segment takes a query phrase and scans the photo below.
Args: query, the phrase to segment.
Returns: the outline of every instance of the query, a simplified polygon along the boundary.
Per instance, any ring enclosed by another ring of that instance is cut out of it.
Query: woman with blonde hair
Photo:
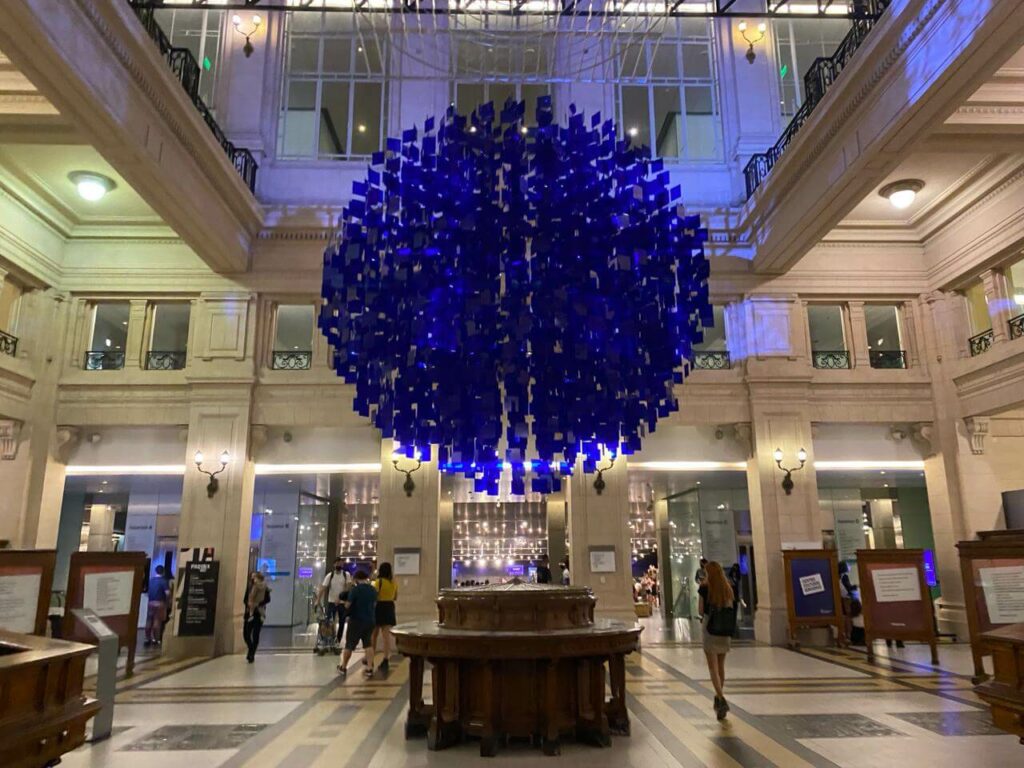
[[[702,627],[703,647],[706,657],[712,684],[715,691],[714,709],[718,720],[723,720],[730,709],[724,695],[725,671],[725,658],[731,647],[731,638],[736,630],[736,610],[734,594],[731,586],[720,563],[713,561],[706,565],[707,576],[705,582],[699,587],[699,612],[702,617]]]

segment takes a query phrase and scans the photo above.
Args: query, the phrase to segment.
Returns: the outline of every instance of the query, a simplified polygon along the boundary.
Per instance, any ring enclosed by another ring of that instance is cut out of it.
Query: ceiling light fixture
[[[115,182],[108,177],[98,173],[85,171],[74,171],[68,174],[68,178],[76,187],[79,196],[88,201],[95,202],[100,200],[117,186]]]
[[[903,210],[913,204],[917,194],[924,186],[924,182],[916,179],[903,179],[883,186],[879,191],[879,195],[889,200],[890,204],[898,210]]]

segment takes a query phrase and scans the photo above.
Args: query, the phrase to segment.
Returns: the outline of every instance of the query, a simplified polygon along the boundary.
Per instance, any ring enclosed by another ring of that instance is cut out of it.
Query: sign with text
[[[614,546],[591,546],[589,549],[590,571],[593,573],[612,573],[616,571],[615,554],[615,550]]]
[[[987,611],[992,624],[1006,624],[1024,622],[1024,565],[980,568],[979,573]]]
[[[420,562],[421,550],[418,548],[395,548],[394,555],[393,571],[395,575],[419,575],[420,571]]]
[[[797,631],[802,628],[833,627],[837,644],[841,641],[841,603],[838,584],[838,561],[836,550],[810,549],[784,549],[782,553],[786,577],[786,592],[790,642],[797,644]]]
[[[214,561],[187,562],[184,577],[184,586],[180,610],[181,615],[178,627],[178,636],[208,636],[214,634],[219,576],[219,561]]]
[[[869,660],[874,658],[873,640],[879,639],[908,640],[926,642],[931,646],[933,664],[938,662],[933,609],[930,592],[927,587],[924,563],[924,551],[920,549],[860,549],[856,554],[864,621],[864,628]]]
[[[50,599],[56,555],[55,550],[0,550],[0,629],[16,633],[44,635],[46,631],[46,619]]]

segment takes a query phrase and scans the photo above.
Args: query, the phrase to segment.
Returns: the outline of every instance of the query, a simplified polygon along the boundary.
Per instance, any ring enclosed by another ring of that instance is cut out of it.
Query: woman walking
[[[724,696],[725,672],[725,658],[731,647],[731,638],[736,629],[736,610],[733,591],[720,563],[714,561],[707,563],[705,581],[699,588],[699,612],[702,617],[703,648],[706,656],[711,681],[715,691],[714,710],[719,721],[725,719],[729,706]]]
[[[378,571],[378,577],[373,584],[377,592],[377,599],[375,611],[375,623],[372,641],[372,648],[376,651],[378,638],[383,635],[383,647],[384,657],[378,668],[382,672],[387,672],[389,667],[389,660],[393,642],[391,630],[396,623],[395,603],[397,599],[398,587],[393,578],[392,566],[388,561],[380,564]]]
[[[251,575],[245,598],[245,618],[243,628],[243,635],[248,650],[247,661],[253,663],[260,639],[261,629],[265,619],[266,604],[269,603],[269,588],[266,584],[264,573],[257,571]]]

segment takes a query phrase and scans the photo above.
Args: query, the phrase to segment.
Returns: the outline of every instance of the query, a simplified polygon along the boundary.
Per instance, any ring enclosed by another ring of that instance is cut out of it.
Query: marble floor
[[[469,743],[441,752],[428,752],[425,740],[406,741],[403,734],[409,665],[404,660],[393,665],[387,676],[364,682],[355,659],[348,680],[335,675],[335,656],[317,657],[305,650],[267,650],[250,666],[242,656],[174,661],[157,657],[139,662],[135,676],[120,682],[113,734],[108,740],[84,746],[65,757],[64,766],[118,768],[304,768],[382,768],[508,764],[624,768],[814,768],[897,766],[901,768],[992,768],[1024,765],[1024,747],[1013,737],[997,731],[971,689],[969,648],[961,645],[941,645],[939,668],[930,667],[926,647],[879,650],[877,664],[869,664],[863,651],[814,648],[795,650],[738,643],[727,660],[727,694],[733,711],[723,724],[714,719],[708,675],[701,648],[652,633],[642,652],[627,659],[627,686],[632,736],[616,736],[608,749],[565,743],[560,757],[547,758],[525,744],[509,743],[496,758],[480,759],[476,743]]]

